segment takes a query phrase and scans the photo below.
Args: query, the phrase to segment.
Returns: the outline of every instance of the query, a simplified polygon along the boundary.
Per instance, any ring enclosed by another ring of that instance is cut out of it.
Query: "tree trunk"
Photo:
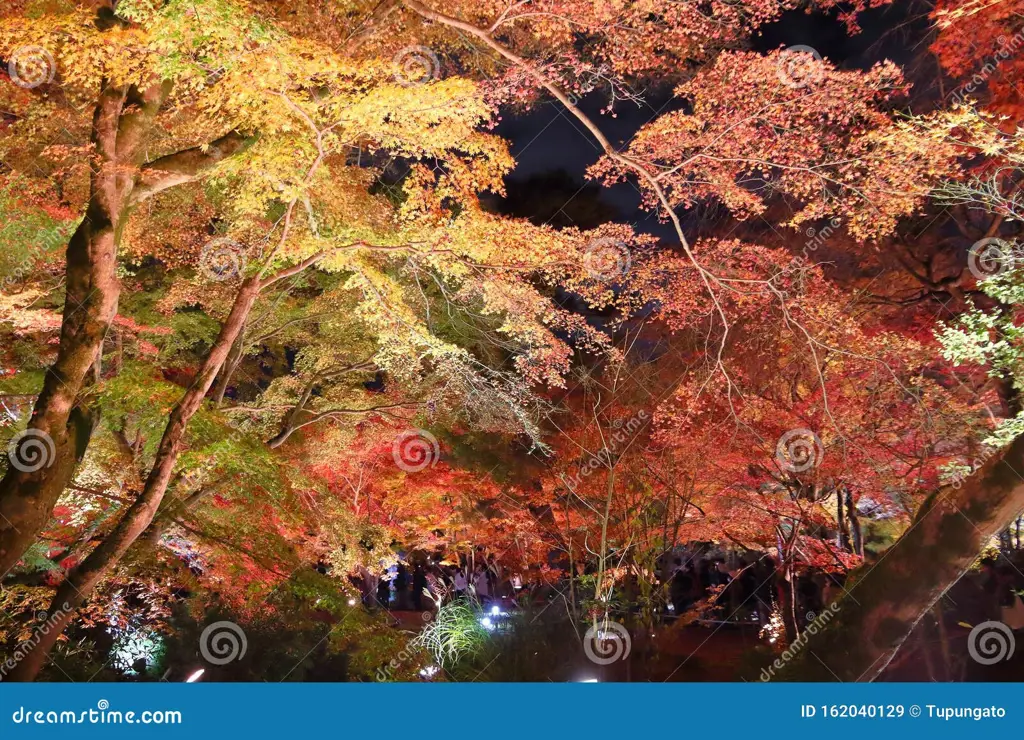
[[[598,570],[595,589],[595,598],[604,602],[603,617],[607,619],[611,593],[611,589],[605,594],[604,578],[607,570],[608,529],[611,507],[615,491],[616,471],[615,465],[610,465],[606,483],[606,499],[601,524],[601,535]]]
[[[275,449],[281,446],[291,435],[298,427],[300,417],[314,390],[315,390],[318,380],[318,375],[315,373],[305,387],[297,403],[290,411],[283,422],[279,433],[269,440],[267,444],[270,449]]]
[[[847,593],[837,601],[837,616],[801,650],[798,657],[783,669],[783,677],[790,680],[871,681],[882,673],[921,618],[972,565],[986,543],[1024,510],[1024,479],[1018,471],[1024,471],[1024,437],[1019,437],[1000,455],[994,457],[958,486],[949,486],[933,493],[922,505],[908,531],[876,562],[853,572],[847,584]]]
[[[840,487],[836,491],[837,540],[837,547],[844,552],[849,552],[851,548],[850,538],[848,532],[844,514],[844,508],[845,504],[844,495],[844,488]]]
[[[144,165],[146,137],[170,88],[163,82],[141,91],[131,88],[106,86],[96,102],[91,139],[101,163],[91,176],[90,199],[84,217],[69,242],[66,257],[66,293],[57,359],[47,372],[28,427],[13,454],[0,485],[0,579],[14,567],[48,520],[57,500],[70,481],[87,446],[92,428],[72,416],[89,369],[100,359],[104,339],[117,312],[120,284],[116,274],[118,245],[134,205],[162,190],[194,179],[202,171],[244,147],[244,139],[234,132],[208,145],[176,153]],[[88,410],[80,409],[83,418],[91,417]]]
[[[133,144],[137,143],[140,129],[149,125],[162,99],[161,90],[149,90],[142,96],[145,108],[132,116],[122,114],[130,95],[127,89],[110,86],[101,93],[95,109],[91,139],[101,163],[91,176],[89,201],[84,218],[69,241],[66,253],[66,293],[58,352],[55,363],[47,372],[26,433],[10,457],[7,470],[0,484],[0,578],[13,568],[46,523],[57,500],[71,478],[79,456],[76,448],[85,449],[89,428],[70,420],[87,374],[101,352],[103,340],[117,312],[120,286],[117,277],[117,246],[126,217],[134,178],[130,175]]]
[[[76,568],[70,573],[58,589],[48,612],[50,629],[38,632],[40,639],[10,673],[7,680],[31,681],[38,675],[50,650],[70,621],[74,612],[91,594],[97,585],[151,523],[158,510],[183,446],[188,423],[201,406],[246,320],[260,289],[260,280],[253,276],[245,281],[236,296],[234,305],[196,379],[173,410],[159,446],[154,463],[141,494],[102,543]]]
[[[218,406],[222,404],[226,391],[230,384],[231,379],[240,364],[244,354],[244,327],[232,346],[228,357],[218,376],[217,381],[214,388],[213,399],[214,404]]]
[[[779,602],[782,614],[786,643],[790,645],[794,643],[799,636],[799,629],[796,602],[796,587],[794,570],[791,564],[786,563],[777,580],[779,589]]]
[[[853,553],[863,558],[864,555],[863,539],[856,506],[854,502],[852,492],[847,488],[845,496],[847,511],[847,519],[850,526]]]

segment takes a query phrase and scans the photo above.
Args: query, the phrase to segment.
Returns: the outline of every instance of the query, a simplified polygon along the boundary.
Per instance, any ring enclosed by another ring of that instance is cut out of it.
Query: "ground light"
[[[186,680],[185,683],[192,683],[198,681],[202,676],[205,672],[205,669],[201,668],[192,673]]]
[[[478,620],[480,625],[485,629],[489,631],[493,631],[499,627],[496,623],[500,618],[508,616],[508,612],[502,610],[499,605],[492,605],[487,614]]]

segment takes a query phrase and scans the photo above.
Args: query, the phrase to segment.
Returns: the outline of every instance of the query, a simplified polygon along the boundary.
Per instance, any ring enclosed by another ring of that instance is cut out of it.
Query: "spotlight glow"
[[[200,668],[188,677],[185,682],[188,683],[193,683],[199,680],[205,672],[205,668]]]

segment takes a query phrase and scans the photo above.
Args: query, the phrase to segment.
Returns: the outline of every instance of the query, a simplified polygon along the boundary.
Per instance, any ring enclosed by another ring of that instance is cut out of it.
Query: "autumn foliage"
[[[870,521],[904,529],[1002,418],[1020,412],[1003,376],[942,358],[933,329],[969,309],[1004,310],[1008,301],[984,297],[966,267],[972,241],[1016,233],[1020,64],[1021,3],[984,0],[937,2],[920,55],[932,55],[957,95],[937,100],[890,59],[859,67],[806,48],[758,49],[759,33],[797,12],[813,13],[857,34],[888,2],[576,0],[347,3],[195,0],[52,3],[23,0],[0,10],[0,268],[0,430],[9,452],[0,491],[0,549],[18,583],[8,606],[26,616],[55,593],[79,611],[60,625],[72,632],[118,621],[125,597],[161,632],[179,600],[195,619],[207,602],[254,620],[335,620],[356,585],[418,555],[493,557],[506,571],[549,584],[588,568],[587,610],[653,576],[665,555],[690,542],[770,555],[784,581],[813,570],[844,574],[863,564]],[[499,135],[502,120],[551,102],[597,147],[586,175],[603,186],[635,186],[642,207],[667,223],[672,236],[658,239],[623,222],[564,228],[505,215],[498,206],[517,167],[514,144]],[[619,145],[604,134],[605,118],[652,95],[673,99]],[[29,435],[49,439],[55,464],[27,471],[16,464]],[[649,616],[662,594],[633,592]],[[37,672],[56,637],[34,653]]]

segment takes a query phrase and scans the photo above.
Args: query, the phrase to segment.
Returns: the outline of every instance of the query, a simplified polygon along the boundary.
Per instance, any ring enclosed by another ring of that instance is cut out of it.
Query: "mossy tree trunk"
[[[48,654],[74,615],[102,580],[150,525],[158,511],[171,479],[174,468],[185,445],[185,436],[190,420],[201,407],[232,346],[240,333],[259,294],[261,283],[257,276],[245,280],[237,293],[232,309],[193,383],[173,409],[142,492],[99,546],[88,555],[82,563],[70,572],[53,597],[49,612],[48,630],[39,630],[36,642],[9,674],[10,681],[32,681],[44,665]]]
[[[59,497],[69,484],[90,440],[93,416],[83,392],[90,369],[98,365],[105,339],[116,315],[121,290],[117,272],[119,242],[133,209],[145,200],[169,188],[194,180],[205,170],[242,149],[247,140],[233,132],[203,147],[191,148],[145,163],[146,147],[160,109],[170,91],[169,83],[158,83],[146,88],[105,86],[95,105],[91,139],[100,161],[90,180],[90,199],[83,219],[69,242],[66,254],[66,293],[57,358],[47,372],[24,437],[9,458],[8,468],[0,483],[0,579],[14,567],[47,522]],[[37,452],[45,446],[42,459],[33,455],[32,444]],[[32,460],[32,465],[15,465],[16,460]]]
[[[129,173],[140,165],[141,143],[166,93],[159,85],[143,91],[107,85],[96,102],[91,140],[100,162],[90,178],[90,198],[85,215],[69,242],[66,254],[66,293],[57,358],[47,372],[25,434],[9,456],[7,470],[0,484],[0,578],[18,562],[45,524],[59,496],[70,481],[77,462],[88,443],[92,425],[81,423],[89,414],[82,411],[80,395],[89,372],[99,358],[103,342],[117,311],[120,289],[117,273],[117,246],[128,215],[135,179]]]
[[[851,575],[844,593],[837,601],[838,614],[824,630],[810,637],[794,659],[778,675],[785,680],[832,681],[871,681],[883,672],[918,622],[971,566],[987,542],[1024,511],[1024,436],[981,467],[957,487],[950,486],[936,491],[924,502],[907,532],[875,563],[866,565]]]

